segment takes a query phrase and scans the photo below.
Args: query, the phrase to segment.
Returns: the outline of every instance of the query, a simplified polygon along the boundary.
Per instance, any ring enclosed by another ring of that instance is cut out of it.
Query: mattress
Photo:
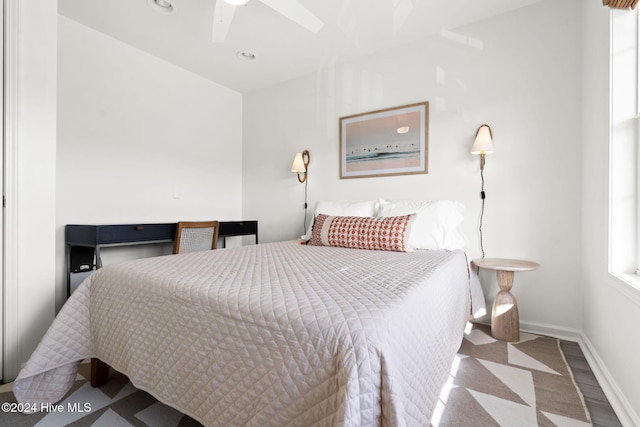
[[[95,356],[129,377],[135,386],[149,392],[158,399],[209,426],[400,426],[427,425],[459,344],[470,312],[470,276],[465,254],[459,251],[421,251],[402,253],[300,245],[296,242],[281,242],[143,259],[104,267],[84,281],[68,300],[15,382],[14,393],[19,402],[34,406],[59,401],[74,383],[79,361]]]

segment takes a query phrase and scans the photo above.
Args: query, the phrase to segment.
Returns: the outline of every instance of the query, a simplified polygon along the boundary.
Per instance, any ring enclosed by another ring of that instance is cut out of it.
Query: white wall
[[[57,180],[56,217],[57,247],[57,299],[59,308],[66,293],[64,226],[71,223],[88,224],[173,222],[178,220],[241,219],[242,95],[236,92],[186,71],[59,15]],[[107,264],[131,257],[170,253],[169,245],[152,245],[144,248],[103,250],[103,262]]]
[[[464,229],[472,258],[480,256],[477,228],[480,210],[479,158],[469,153],[478,125],[488,122],[494,133],[495,154],[488,156],[485,172],[487,200],[483,227],[486,256],[530,259],[542,264],[538,271],[517,274],[513,293],[518,299],[523,328],[550,329],[576,335],[581,323],[579,268],[580,264],[581,155],[580,124],[580,21],[579,0],[548,1],[457,30],[455,36],[438,36],[364,59],[323,69],[311,75],[244,96],[243,216],[260,220],[262,242],[294,238],[302,233],[304,188],[289,171],[294,152],[310,149],[309,186],[310,209],[319,200],[359,201],[376,198],[455,199],[467,205]],[[339,180],[338,119],[342,116],[423,101],[430,101],[429,174],[409,176]],[[494,274],[482,275],[489,305],[498,290]]]
[[[585,2],[583,20],[583,105],[582,160],[583,164],[582,183],[582,263],[581,274],[584,314],[583,331],[586,342],[601,370],[600,382],[608,393],[614,393],[617,399],[612,401],[617,414],[626,425],[640,425],[640,367],[637,356],[640,352],[640,343],[637,339],[640,316],[640,293],[629,285],[615,278],[608,273],[609,219],[609,189],[610,183],[609,166],[610,162],[609,149],[610,130],[609,125],[609,72],[610,23],[608,12],[597,2]]]

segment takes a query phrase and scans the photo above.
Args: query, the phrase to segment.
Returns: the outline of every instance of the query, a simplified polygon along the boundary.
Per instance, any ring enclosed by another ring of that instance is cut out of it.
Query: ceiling
[[[257,0],[251,0],[246,5],[237,7],[225,41],[221,43],[212,43],[212,32],[215,2],[224,0],[169,0],[176,10],[172,14],[160,13],[149,7],[146,0],[58,0],[58,12],[64,16],[199,75],[233,89],[245,93],[263,88],[310,73],[317,69],[355,59],[446,31],[535,3],[540,0],[297,0],[325,24],[317,33],[310,32]],[[257,56],[254,61],[241,60],[236,55],[238,51],[251,51]]]

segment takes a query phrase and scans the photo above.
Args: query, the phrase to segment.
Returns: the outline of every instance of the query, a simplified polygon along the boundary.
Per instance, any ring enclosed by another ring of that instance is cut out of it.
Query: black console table
[[[151,224],[80,225],[76,224],[66,225],[65,233],[67,268],[67,298],[71,293],[71,274],[88,272],[101,267],[100,249],[106,247],[126,246],[161,243],[170,243],[175,239],[176,223]],[[220,221],[219,226],[219,235],[222,239],[222,246],[226,247],[226,237],[237,236],[254,235],[256,245],[258,241],[258,221]]]

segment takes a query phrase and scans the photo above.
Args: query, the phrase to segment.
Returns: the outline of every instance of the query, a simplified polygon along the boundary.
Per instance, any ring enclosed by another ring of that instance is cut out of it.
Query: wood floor
[[[608,400],[604,394],[583,353],[578,344],[574,342],[561,341],[561,348],[572,371],[576,382],[584,397],[586,405],[590,413],[592,422],[595,427],[617,427],[622,425],[613,410]]]

